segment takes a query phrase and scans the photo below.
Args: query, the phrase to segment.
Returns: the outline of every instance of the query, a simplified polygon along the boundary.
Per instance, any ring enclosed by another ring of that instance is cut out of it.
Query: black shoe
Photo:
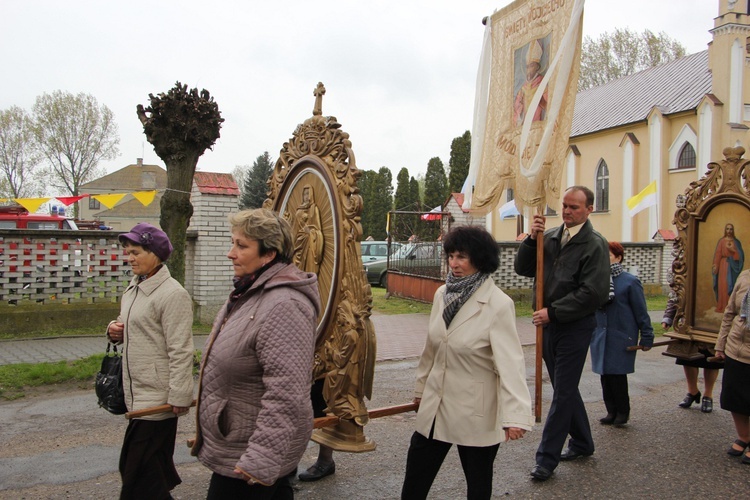
[[[561,461],[570,461],[575,460],[579,458],[590,457],[594,452],[585,453],[574,450],[570,448],[568,448],[562,452],[560,458]]]
[[[301,481],[310,482],[319,480],[327,476],[334,474],[335,470],[335,464],[336,463],[332,462],[328,464],[320,465],[317,462],[305,471],[299,474],[299,480]]]
[[[727,455],[734,456],[738,457],[743,455],[745,451],[749,444],[749,443],[739,440],[741,439],[736,439],[734,442],[735,445],[742,447],[742,450],[738,450],[731,446],[727,451]]]
[[[553,472],[546,468],[540,465],[535,465],[532,469],[530,473],[533,479],[540,481],[546,481],[552,476]]]
[[[622,427],[626,425],[628,423],[629,419],[629,414],[622,414],[618,413],[613,422],[614,427]]]
[[[615,419],[615,415],[613,414],[608,413],[606,417],[604,417],[599,420],[602,425],[612,425]]]
[[[698,393],[694,395],[688,393],[682,402],[678,404],[679,407],[686,408],[690,408],[691,405],[700,401],[701,399],[701,393],[699,390]]]
[[[750,465],[750,455],[744,454],[741,461],[743,464]]]
[[[704,396],[702,399],[701,408],[701,412],[706,413],[711,413],[713,409],[713,399],[709,397]]]

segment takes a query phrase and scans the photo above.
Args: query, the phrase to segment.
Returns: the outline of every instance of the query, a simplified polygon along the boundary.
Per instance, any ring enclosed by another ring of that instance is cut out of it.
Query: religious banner
[[[485,214],[497,206],[505,189],[512,188],[517,208],[522,211],[527,207],[556,206],[559,200],[562,168],[568,145],[579,71],[583,0],[517,0],[492,15],[486,22],[485,40],[478,77],[470,172],[464,188],[465,206],[475,212]]]

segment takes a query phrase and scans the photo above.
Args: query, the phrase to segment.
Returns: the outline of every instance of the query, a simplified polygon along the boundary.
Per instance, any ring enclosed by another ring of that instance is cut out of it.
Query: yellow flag
[[[649,207],[657,204],[657,187],[656,180],[654,180],[640,192],[636,195],[630,198],[626,202],[629,210],[629,214],[631,217],[635,215],[639,212]]]
[[[104,194],[90,195],[90,197],[95,199],[105,206],[109,209],[111,209],[128,193],[118,193],[116,194]]]
[[[30,213],[35,213],[39,208],[43,204],[52,199],[48,197],[46,198],[18,198],[14,199],[15,202],[21,205]]]
[[[153,201],[157,192],[155,189],[150,191],[141,191],[132,193],[133,197],[135,198],[145,206],[150,205]]]

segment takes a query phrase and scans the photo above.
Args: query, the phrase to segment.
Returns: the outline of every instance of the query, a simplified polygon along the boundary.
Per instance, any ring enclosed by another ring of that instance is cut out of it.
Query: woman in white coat
[[[445,236],[443,245],[449,268],[446,284],[438,289],[434,299],[426,344],[417,369],[415,402],[420,404],[416,425],[408,453],[402,499],[425,499],[451,445],[456,444],[467,483],[467,499],[489,499],[492,494],[493,466],[500,442],[521,438],[533,425],[529,390],[526,384],[524,356],[516,330],[514,302],[496,286],[490,276],[499,266],[498,247],[491,235],[483,228],[475,226],[463,226],[454,229]]]

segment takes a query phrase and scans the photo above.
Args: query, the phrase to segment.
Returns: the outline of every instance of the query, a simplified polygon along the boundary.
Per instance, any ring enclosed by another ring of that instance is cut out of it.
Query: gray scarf
[[[444,305],[443,318],[447,328],[458,311],[469,298],[489,276],[489,274],[477,272],[471,275],[463,277],[455,277],[450,270],[446,280],[446,290],[444,296]]]
[[[740,317],[746,320],[748,319],[748,315],[750,312],[750,288],[743,297],[740,309]]]
[[[611,271],[609,287],[609,295],[607,303],[608,304],[613,302],[615,297],[614,284],[613,279],[618,276],[623,272],[623,268],[621,262],[615,262],[610,265]]]

